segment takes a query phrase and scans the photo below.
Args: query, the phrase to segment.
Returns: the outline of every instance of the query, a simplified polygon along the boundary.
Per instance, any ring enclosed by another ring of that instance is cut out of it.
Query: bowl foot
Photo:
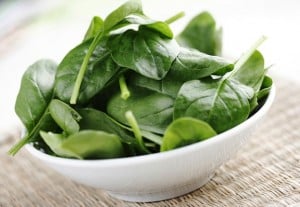
[[[199,188],[205,184],[213,177],[214,173],[212,173],[204,179],[200,179],[194,180],[194,181],[187,185],[174,187],[159,191],[153,192],[146,192],[148,191],[140,192],[119,192],[107,191],[111,196],[117,198],[121,200],[133,202],[152,202],[170,199],[173,198],[184,195],[193,191]]]

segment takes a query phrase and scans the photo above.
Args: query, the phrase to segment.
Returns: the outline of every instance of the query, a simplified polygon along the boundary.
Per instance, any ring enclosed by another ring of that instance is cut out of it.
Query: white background
[[[188,20],[201,11],[206,10],[211,12],[223,29],[223,55],[236,59],[256,41],[263,34],[269,38],[260,48],[265,57],[266,66],[273,64],[270,74],[279,78],[286,78],[290,81],[300,81],[300,67],[300,1],[294,0],[253,0],[249,1],[235,0],[218,1],[214,0],[143,0],[144,11],[147,15],[156,19],[164,20],[180,11],[185,11],[186,17],[171,25],[177,34]],[[26,26],[19,27],[17,32],[7,34],[5,38],[0,40],[0,92],[1,96],[0,103],[0,140],[16,126],[20,124],[14,112],[14,104],[22,74],[27,67],[38,59],[43,58],[50,58],[59,62],[70,49],[80,42],[91,19],[95,14],[104,18],[112,10],[125,1],[117,0],[91,0],[85,1],[75,0],[56,1],[40,2],[43,6],[43,15],[26,22]],[[36,12],[42,13],[39,6]]]

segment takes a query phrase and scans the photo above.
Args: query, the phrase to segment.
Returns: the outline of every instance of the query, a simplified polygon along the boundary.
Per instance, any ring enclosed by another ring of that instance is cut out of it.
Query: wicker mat
[[[0,151],[0,161],[1,165],[0,176],[0,207],[22,206],[26,207],[35,206],[56,207],[69,206],[102,206],[106,207],[115,206],[157,206],[254,206],[300,206],[300,85],[281,80],[277,84],[277,97],[267,118],[250,140],[239,152],[234,158],[217,170],[215,176],[202,188],[184,196],[166,201],[150,203],[132,203],[122,201],[112,198],[101,190],[88,187],[75,183],[44,166],[23,150],[15,158],[5,155],[8,149],[16,139],[18,133],[12,134],[9,140],[1,144]]]

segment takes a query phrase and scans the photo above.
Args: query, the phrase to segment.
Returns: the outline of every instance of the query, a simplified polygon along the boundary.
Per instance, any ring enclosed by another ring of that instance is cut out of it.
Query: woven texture
[[[201,188],[189,194],[171,200],[151,203],[132,203],[122,201],[112,198],[101,190],[83,186],[74,182],[58,174],[31,157],[24,149],[15,157],[6,156],[6,152],[18,136],[19,132],[14,132],[6,142],[1,144],[0,151],[0,207],[22,206],[26,207],[33,206],[59,207],[68,206],[76,207],[89,206],[128,206],[132,207],[143,206],[151,207],[166,206],[186,206],[190,207],[197,206],[300,206],[300,85],[281,80],[277,82],[277,96],[270,112],[264,122],[254,134],[248,143],[243,146],[235,157],[218,169],[211,181]]]

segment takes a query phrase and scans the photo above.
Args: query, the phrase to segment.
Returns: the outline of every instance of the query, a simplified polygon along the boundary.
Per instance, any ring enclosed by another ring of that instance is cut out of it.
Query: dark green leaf
[[[239,69],[235,71],[231,77],[237,80],[241,83],[250,87],[254,89],[255,92],[258,92],[260,88],[264,78],[265,72],[264,63],[264,59],[262,55],[259,51],[255,51]]]
[[[23,138],[19,141],[9,150],[9,154],[14,155],[26,144],[32,142],[39,142],[40,140],[40,133],[39,135],[40,130],[49,131],[58,131],[58,127],[52,118],[47,107],[45,110],[45,111],[39,120],[31,131],[27,131],[27,132]]]
[[[75,134],[71,135],[64,140],[61,146],[62,149],[76,154],[78,158],[83,159],[87,158],[88,159],[98,159],[115,158],[124,156],[124,152],[122,144],[118,136],[116,135],[107,133],[102,131],[87,130],[83,130]]]
[[[152,78],[158,80],[162,79],[166,75],[170,68],[172,63],[180,51],[176,41],[161,37],[159,33],[146,29],[137,31],[129,30],[124,33],[117,35],[111,36],[109,42],[109,46],[112,52],[112,57],[120,66],[129,68],[147,77]]]
[[[101,91],[119,70],[119,68],[114,62],[111,58],[107,50],[102,46],[104,45],[99,45],[94,51],[89,61],[87,70],[80,88],[79,98],[78,99],[79,103],[85,103],[91,99],[95,95]],[[91,42],[91,40],[89,40],[76,47],[68,53],[59,65],[56,76],[55,92],[58,98],[65,102],[69,102],[71,97],[77,76],[86,53]]]
[[[56,125],[49,113],[48,109],[48,105],[51,100],[53,96],[53,88],[55,76],[56,69],[56,65],[53,61],[49,60],[39,60],[28,68],[24,74],[22,78],[21,86],[16,101],[15,110],[20,119],[21,119],[27,130],[27,134],[10,149],[9,153],[13,155],[17,153],[25,144],[38,140],[40,130],[47,130],[51,129],[56,130]]]
[[[154,20],[142,14],[133,14],[124,18],[124,20],[122,21],[115,27],[112,29],[119,29],[123,32],[127,30],[130,28],[135,29],[134,25],[135,26],[137,26],[141,28],[145,27],[153,30],[168,38],[173,38],[173,33],[168,24],[164,22]]]
[[[175,98],[182,84],[187,81],[207,77],[221,70],[224,71],[224,70],[228,71],[232,70],[234,65],[230,63],[226,60],[220,57],[212,56],[205,54],[193,49],[182,48],[179,54],[173,63],[170,70],[167,74],[164,79],[160,80],[156,80],[150,79],[141,75],[131,75],[131,82],[135,85],[159,92],[165,94],[169,95]]]
[[[15,109],[16,113],[22,121],[26,128],[29,133],[37,124],[44,113],[48,105],[52,98],[53,94],[53,88],[55,76],[57,65],[53,61],[49,60],[39,60],[29,67],[24,74],[22,78],[21,86],[16,100]]]
[[[133,113],[141,129],[150,131],[158,133],[163,133],[165,129],[169,124],[172,120],[173,106],[174,99],[166,95],[140,88],[129,88],[131,95],[126,101],[120,97],[120,93],[114,95],[108,103],[107,108],[108,114],[118,121],[124,124],[128,125],[125,115],[126,112],[131,110]]]
[[[197,142],[202,141],[216,135],[216,132],[212,129],[210,125],[203,121],[189,117],[184,117],[177,119],[170,124],[166,130],[166,131],[163,138],[163,142],[161,146],[161,151],[166,151],[181,147],[192,144]]]
[[[70,101],[71,104],[76,104],[78,97],[80,100],[80,93],[85,76],[86,73],[89,69],[89,65],[93,64],[93,61],[91,61],[93,54],[99,45],[104,45],[107,34],[109,34],[110,30],[114,27],[127,16],[131,14],[142,13],[142,8],[140,0],[129,0],[118,8],[108,15],[103,24],[103,29],[100,28],[100,30],[89,45],[88,45],[87,49],[80,53],[79,57],[80,55],[79,62],[80,60],[80,65],[78,70],[76,70],[77,74],[76,75],[75,82],[71,88],[71,92]],[[77,53],[75,51],[72,52]],[[69,55],[72,57],[73,55]],[[75,55],[76,58],[76,53]]]
[[[126,143],[131,143],[135,141],[135,140],[128,131],[123,128],[119,125],[109,116],[103,112],[95,109],[89,108],[85,108],[87,109],[82,109],[78,110],[82,118],[79,123],[82,130],[90,129],[91,130],[99,130],[118,135],[121,139],[123,141]]]
[[[190,116],[207,122],[219,133],[231,128],[247,119],[250,113],[249,94],[253,93],[252,89],[243,85],[236,81],[229,79],[222,79],[214,80],[208,78],[204,80],[195,80],[184,83],[179,92],[175,102],[174,117],[175,118]]]
[[[222,43],[221,39],[222,33],[221,29],[216,29],[216,23],[214,19],[211,14],[207,12],[203,12],[198,15],[191,20],[185,28],[180,34],[177,38],[180,45],[187,47],[194,48],[202,52],[212,55],[219,55],[221,52]]]
[[[103,26],[103,21],[100,17],[96,16],[94,16],[88,28],[84,37],[84,40],[82,41],[88,40],[86,39],[94,38]]]
[[[129,0],[118,8],[109,14],[106,18],[104,22],[104,30],[107,31],[111,30],[111,29],[119,23],[126,17],[132,14],[143,14],[142,5],[140,0]]]
[[[53,99],[55,100],[52,100],[49,106],[49,111],[52,117],[55,121],[67,134],[71,134],[76,133],[78,132],[80,128],[78,123],[81,118],[80,114],[77,112],[71,107],[65,103],[57,99]]]
[[[270,77],[266,76],[265,76],[263,80],[262,85],[259,92],[258,92],[257,96],[258,100],[260,100],[269,94],[269,93],[271,89],[273,84],[273,80]]]

